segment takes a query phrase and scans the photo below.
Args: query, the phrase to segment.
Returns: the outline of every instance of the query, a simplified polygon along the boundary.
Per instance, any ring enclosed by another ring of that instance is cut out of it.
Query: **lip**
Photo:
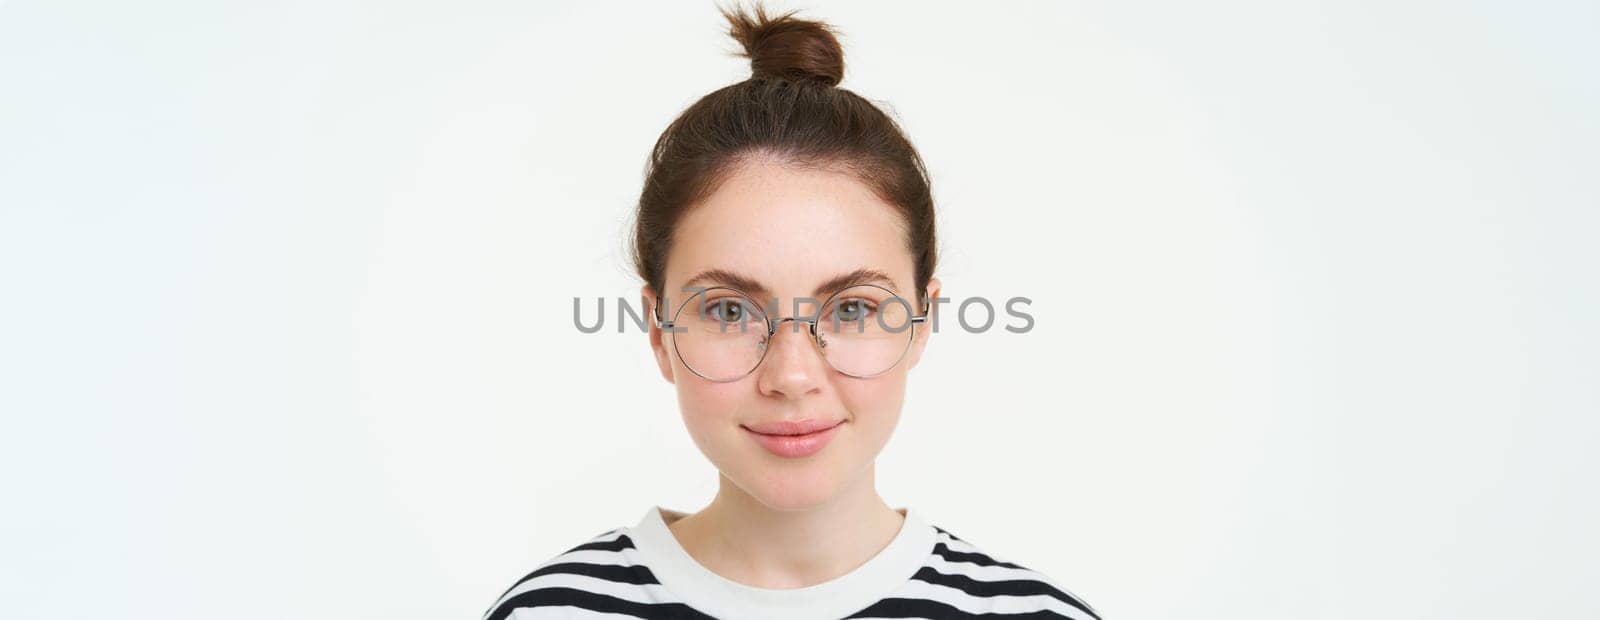
[[[808,419],[796,421],[781,421],[741,426],[759,445],[777,456],[788,458],[798,458],[817,453],[829,443],[839,426],[843,424],[843,420]]]

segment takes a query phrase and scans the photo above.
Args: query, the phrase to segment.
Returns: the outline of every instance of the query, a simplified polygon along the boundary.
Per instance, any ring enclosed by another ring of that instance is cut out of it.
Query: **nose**
[[[820,390],[828,370],[815,345],[807,324],[793,319],[777,321],[774,332],[768,340],[766,355],[758,371],[758,388],[763,394],[791,398],[797,398]]]

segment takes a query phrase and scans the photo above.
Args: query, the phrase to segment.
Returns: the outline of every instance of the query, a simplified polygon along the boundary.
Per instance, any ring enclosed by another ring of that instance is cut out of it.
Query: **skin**
[[[649,339],[662,376],[675,386],[683,419],[695,444],[719,471],[719,493],[704,509],[668,524],[680,544],[703,566],[738,583],[767,588],[802,588],[844,575],[877,554],[898,532],[904,518],[881,499],[874,483],[875,460],[899,422],[908,372],[918,364],[930,331],[920,326],[905,358],[890,372],[866,380],[843,375],[827,365],[804,328],[785,323],[774,334],[764,361],[749,375],[734,382],[714,383],[692,373],[672,351],[671,336],[652,326]],[[857,179],[843,172],[801,169],[769,158],[755,158],[738,167],[708,198],[681,217],[667,261],[665,290],[671,308],[688,297],[682,286],[706,269],[724,269],[756,280],[770,291],[754,298],[778,297],[777,318],[793,315],[795,297],[811,297],[818,284],[862,268],[882,271],[903,298],[915,300],[914,267],[899,214]],[[741,425],[803,418],[844,419],[823,451],[803,458],[783,458],[765,451]],[[651,308],[658,294],[647,285],[641,292]],[[932,279],[926,292],[931,299],[940,295],[938,279]]]

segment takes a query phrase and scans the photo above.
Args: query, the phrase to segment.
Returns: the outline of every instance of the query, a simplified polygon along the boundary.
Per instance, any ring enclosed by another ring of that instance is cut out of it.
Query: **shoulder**
[[[596,535],[543,562],[515,581],[494,602],[482,616],[483,620],[506,620],[522,609],[563,607],[560,617],[580,617],[619,614],[623,616],[654,617],[672,614],[676,609],[666,598],[654,574],[639,561],[628,528],[619,527]]]
[[[1052,578],[1021,564],[988,552],[942,527],[932,526],[936,532],[935,545],[925,565],[912,579],[909,594],[937,607],[928,611],[944,612],[936,615],[997,613],[1002,614],[1036,614],[1046,617],[1064,617],[1079,620],[1099,620],[1099,613],[1085,601]]]

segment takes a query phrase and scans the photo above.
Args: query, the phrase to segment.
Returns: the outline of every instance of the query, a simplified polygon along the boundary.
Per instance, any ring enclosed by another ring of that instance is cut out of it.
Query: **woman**
[[[568,617],[780,618],[959,617],[974,614],[1026,617],[1099,618],[1091,608],[1040,573],[991,557],[908,509],[889,507],[874,489],[874,461],[897,425],[908,373],[917,364],[929,336],[927,299],[936,298],[934,211],[922,160],[894,122],[866,99],[836,86],[843,74],[842,49],[825,24],[784,15],[772,18],[757,6],[754,13],[723,11],[753,67],[752,78],[711,93],[683,112],[658,139],[638,206],[634,256],[653,321],[648,338],[663,377],[675,386],[684,422],[698,447],[720,471],[720,489],[711,503],[693,514],[652,506],[637,525],[611,530],[552,559],[512,586],[487,612],[486,619]]]

